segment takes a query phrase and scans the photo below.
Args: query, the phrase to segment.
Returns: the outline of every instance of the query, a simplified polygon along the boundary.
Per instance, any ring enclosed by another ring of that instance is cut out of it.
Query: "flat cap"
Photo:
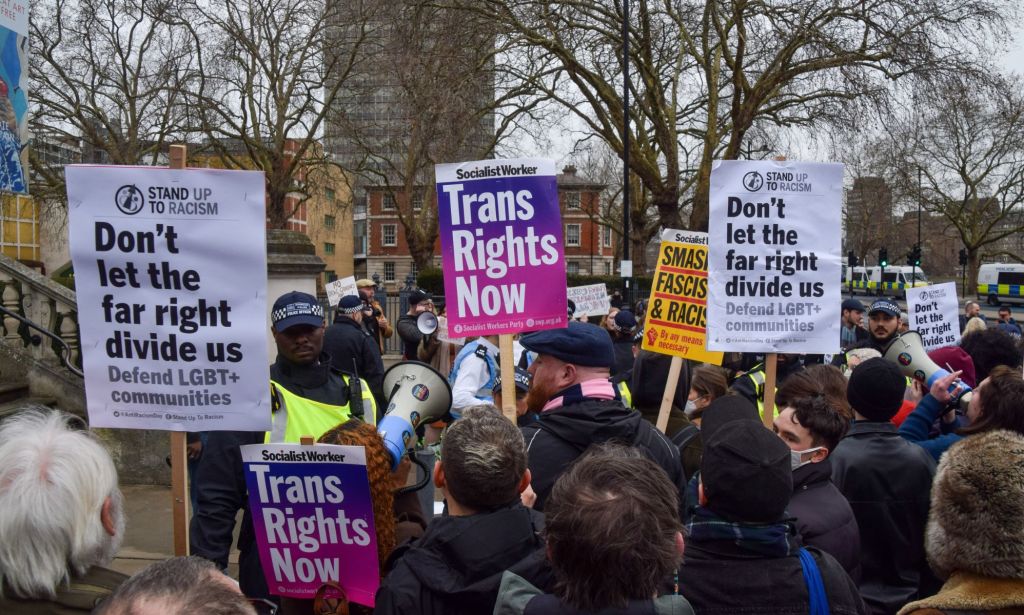
[[[522,337],[520,341],[523,347],[539,354],[549,355],[568,363],[582,366],[611,368],[614,364],[614,352],[611,339],[606,331],[599,327],[581,322],[570,321],[566,329],[550,329],[529,334]]]
[[[865,307],[861,301],[857,299],[852,298],[848,298],[843,301],[841,306],[841,310],[848,310],[864,312],[865,311]]]

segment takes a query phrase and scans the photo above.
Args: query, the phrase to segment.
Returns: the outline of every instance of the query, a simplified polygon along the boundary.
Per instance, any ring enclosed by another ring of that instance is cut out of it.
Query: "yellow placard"
[[[647,308],[642,349],[721,366],[724,352],[706,350],[706,322],[708,279],[707,269],[708,235],[704,233],[668,229],[663,232],[652,289]]]

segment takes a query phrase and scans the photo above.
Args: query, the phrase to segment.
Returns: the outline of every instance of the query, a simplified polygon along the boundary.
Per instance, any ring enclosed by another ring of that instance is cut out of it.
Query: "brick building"
[[[409,250],[398,214],[398,207],[405,204],[406,196],[383,186],[366,186],[366,206],[354,208],[354,244],[355,276],[368,277],[378,273],[383,283],[391,289],[400,288],[409,272],[416,276],[417,271]],[[556,177],[563,222],[564,248],[568,274],[612,275],[614,267],[613,233],[596,221],[599,212],[601,192],[606,185],[581,177],[574,166],[568,165]],[[434,246],[433,267],[441,267],[440,240]],[[423,202],[422,193],[414,193],[412,206]]]

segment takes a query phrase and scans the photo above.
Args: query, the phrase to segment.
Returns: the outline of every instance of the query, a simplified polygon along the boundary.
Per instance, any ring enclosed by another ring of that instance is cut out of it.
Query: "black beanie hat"
[[[896,364],[880,356],[868,360],[856,366],[850,377],[847,389],[847,399],[855,411],[869,420],[879,422],[890,421],[902,405],[907,381]]]

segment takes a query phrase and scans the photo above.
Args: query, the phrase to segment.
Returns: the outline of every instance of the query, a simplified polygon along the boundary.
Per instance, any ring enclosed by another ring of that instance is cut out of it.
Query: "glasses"
[[[252,605],[257,615],[276,615],[278,611],[278,606],[273,602],[269,600],[261,598],[247,598],[248,602]]]

